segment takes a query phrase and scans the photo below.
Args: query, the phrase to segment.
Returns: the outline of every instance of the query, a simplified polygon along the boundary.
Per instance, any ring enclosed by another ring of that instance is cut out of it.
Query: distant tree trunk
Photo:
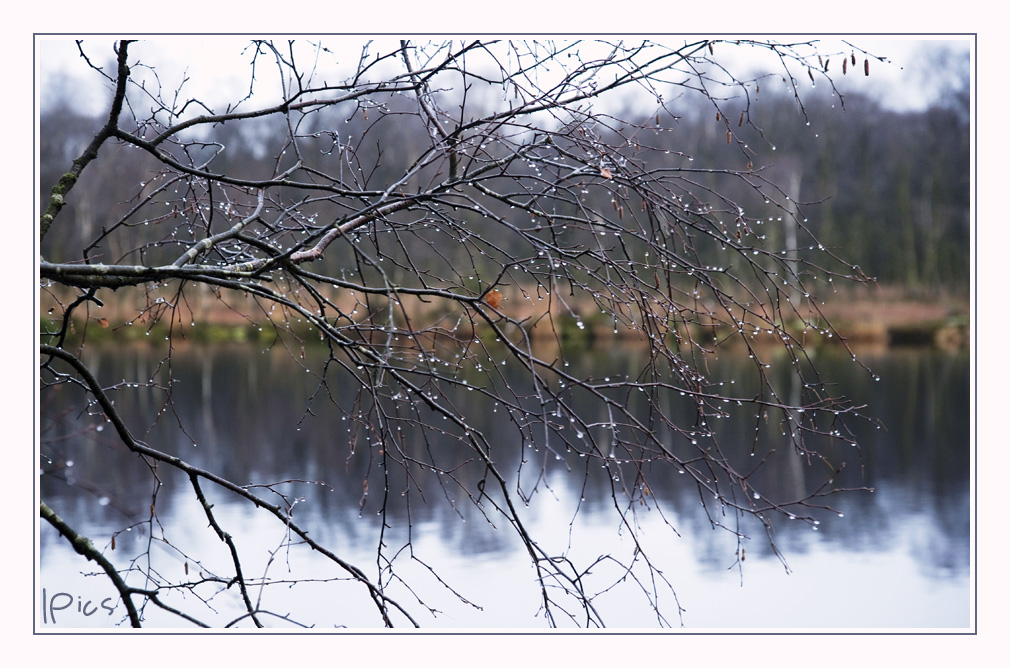
[[[894,202],[894,211],[900,232],[901,246],[895,259],[900,259],[902,266],[898,268],[906,284],[913,287],[920,284],[920,275],[918,258],[919,254],[917,240],[916,224],[912,199],[910,172],[906,163],[902,163],[897,172],[897,181]],[[930,249],[926,248],[926,253],[931,253]]]
[[[793,163],[788,173],[786,181],[786,191],[789,197],[786,207],[786,214],[783,218],[784,238],[784,249],[787,259],[787,265],[790,269],[790,275],[787,279],[790,283],[789,300],[795,310],[802,298],[797,286],[796,273],[798,269],[798,251],[797,230],[799,223],[800,212],[798,204],[801,196],[802,168],[799,163]]]
[[[939,257],[941,250],[941,235],[934,217],[934,201],[935,193],[933,175],[927,172],[923,180],[921,203],[919,210],[919,222],[924,232],[925,239],[922,272],[923,280],[930,284],[937,285],[941,282]]]

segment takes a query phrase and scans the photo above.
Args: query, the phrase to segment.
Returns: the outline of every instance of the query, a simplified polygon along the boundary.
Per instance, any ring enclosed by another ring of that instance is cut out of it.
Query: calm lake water
[[[875,490],[831,497],[832,509],[818,526],[776,519],[776,541],[788,567],[770,549],[761,527],[744,525],[746,560],[737,564],[737,539],[728,532],[712,528],[694,485],[679,485],[675,475],[653,491],[664,510],[638,512],[638,536],[677,595],[659,590],[660,613],[670,626],[687,629],[965,629],[972,623],[970,378],[968,354],[918,349],[896,349],[860,356],[881,379],[876,382],[841,352],[821,351],[818,360],[823,372],[886,426],[852,423],[863,457],[851,460],[852,482]],[[377,510],[381,494],[362,495],[362,480],[381,481],[364,456],[350,456],[340,417],[318,402],[310,416],[305,410],[318,383],[285,352],[236,345],[223,348],[186,347],[174,352],[175,408],[150,425],[165,396],[139,388],[121,387],[112,394],[142,440],[241,484],[296,480],[325,481],[328,485],[293,483],[285,488],[301,498],[294,517],[319,541],[375,578],[380,525]],[[185,479],[167,471],[157,492],[159,521],[153,540],[145,520],[155,489],[146,465],[121,447],[96,416],[81,415],[80,394],[67,387],[42,395],[41,494],[50,506],[121,567],[152,568],[171,580],[202,571],[229,572],[228,552],[210,529]],[[389,503],[384,553],[413,591],[394,581],[388,592],[408,606],[420,625],[432,628],[502,629],[546,628],[534,571],[514,531],[497,516],[493,527],[466,498],[455,505],[434,472],[415,481],[427,495]],[[222,493],[207,489],[219,521],[246,553],[245,573],[281,581],[312,576],[322,581],[253,589],[266,608],[319,627],[381,628],[382,621],[358,584],[335,580],[334,566],[300,546],[286,547],[284,526]],[[552,455],[542,463],[545,473],[524,519],[545,548],[586,566],[602,554],[633,555],[634,545],[617,521],[608,486],[578,470],[579,463]],[[116,601],[114,589],[47,524],[41,527],[37,614],[39,628],[110,627],[123,623],[123,607],[107,611]],[[637,586],[606,560],[586,574],[587,585],[607,590],[594,599],[604,621],[611,628],[659,628],[660,620]],[[91,348],[89,361],[104,384],[144,382],[164,352],[133,346]],[[206,601],[180,593],[170,602],[220,625],[242,613],[234,592],[223,592]],[[147,606],[146,627],[191,625]],[[585,359],[603,371],[627,362],[611,351]],[[775,471],[782,486],[803,485],[804,471]],[[483,427],[493,434],[495,415],[485,415]],[[330,387],[338,403],[349,388]],[[428,614],[414,596],[440,613]],[[205,559],[194,564],[183,553]],[[722,442],[733,440],[729,425]],[[276,619],[279,628],[296,628]]]

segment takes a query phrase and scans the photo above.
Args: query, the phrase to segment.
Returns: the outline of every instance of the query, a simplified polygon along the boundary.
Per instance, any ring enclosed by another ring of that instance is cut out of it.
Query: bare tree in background
[[[42,397],[65,384],[82,388],[89,399],[80,409],[102,417],[155,482],[147,525],[159,537],[157,480],[183,475],[230,559],[228,572],[168,577],[151,552],[116,566],[115,541],[97,547],[41,499],[41,516],[111,578],[135,627],[152,604],[199,625],[216,624],[207,600],[238,596],[245,613],[228,624],[311,624],[260,602],[270,580],[246,568],[231,525],[216,514],[208,495],[224,492],[275,518],[289,542],[321,553],[368,594],[384,625],[423,625],[424,602],[390,597],[402,546],[380,538],[373,567],[354,564],[304,530],[296,506],[301,480],[252,485],[194,465],[159,442],[148,442],[127,424],[173,420],[186,429],[170,367],[173,351],[210,305],[241,315],[272,346],[289,350],[291,364],[304,364],[306,347],[325,348],[323,363],[306,367],[319,384],[310,411],[336,410],[347,419],[347,456],[369,461],[362,489],[384,520],[395,496],[416,503],[472,504],[487,522],[509,531],[526,551],[541,591],[541,613],[549,625],[603,626],[608,612],[599,608],[587,573],[601,561],[617,562],[623,579],[637,584],[660,626],[680,623],[658,601],[670,599],[676,583],[643,544],[628,558],[607,554],[587,563],[548,547],[523,518],[527,505],[549,503],[544,472],[557,461],[572,462],[571,477],[603,470],[616,523],[635,542],[638,513],[665,510],[653,488],[669,474],[695,488],[713,526],[742,535],[741,518],[754,518],[775,551],[773,524],[780,517],[813,524],[836,492],[841,465],[819,445],[852,442],[842,419],[858,412],[818,371],[807,351],[837,333],[819,312],[815,295],[837,277],[865,281],[861,272],[818,244],[802,219],[806,207],[765,177],[764,160],[772,145],[748,145],[738,134],[760,130],[751,112],[764,78],[738,78],[722,65],[720,54],[740,50],[772,54],[779,67],[774,76],[793,90],[802,125],[803,87],[816,80],[834,89],[831,74],[867,72],[872,57],[856,49],[818,54],[817,44],[696,40],[680,44],[476,40],[364,48],[354,72],[338,82],[325,65],[334,58],[324,46],[260,41],[250,44],[250,94],[221,109],[152,84],[156,70],[131,58],[129,40],[117,43],[115,72],[98,67],[98,54],[80,53],[114,90],[105,124],[52,188],[40,216],[42,302],[55,304],[40,337]],[[137,309],[122,327],[161,327],[169,340],[165,357],[142,387],[104,386],[88,361],[88,331],[110,324],[101,307],[114,303]],[[566,363],[588,335],[642,347],[641,366],[621,376],[593,377]],[[87,232],[60,212],[92,172],[111,193],[128,187],[126,210],[112,218],[92,210]],[[724,165],[698,165],[683,147],[699,138],[678,136],[678,114],[709,113],[726,151]],[[759,472],[783,458],[801,462],[818,482],[786,499],[761,489]],[[515,452],[496,452],[486,430],[453,400],[463,391],[498,415],[494,430],[509,433]],[[268,128],[272,155],[256,164],[238,159],[243,127]],[[725,351],[743,351],[754,368],[750,379],[713,378],[710,365]],[[162,399],[151,415],[121,415],[111,396],[117,392],[150,392]],[[747,457],[736,457],[720,440],[716,424],[743,420],[750,434]],[[759,436],[766,431],[785,436],[787,447],[768,448]],[[117,174],[110,168],[140,160],[148,173]],[[281,94],[267,106],[257,106],[265,84]],[[336,400],[336,388],[353,387],[353,406]]]

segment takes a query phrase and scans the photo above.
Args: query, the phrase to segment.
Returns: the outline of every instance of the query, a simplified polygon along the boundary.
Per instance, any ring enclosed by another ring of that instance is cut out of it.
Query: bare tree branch
[[[68,385],[83,389],[129,451],[143,459],[154,481],[164,469],[183,473],[212,531],[228,550],[230,574],[175,581],[160,575],[147,547],[144,588],[134,588],[91,546],[81,553],[103,565],[139,626],[136,595],[192,624],[208,624],[192,611],[166,602],[168,592],[235,586],[242,613],[229,623],[303,622],[260,605],[269,577],[251,578],[240,546],[203,489],[220,489],[279,522],[289,536],[322,555],[367,592],[384,625],[419,624],[413,608],[387,594],[390,583],[404,586],[424,610],[436,614],[398,569],[400,552],[425,565],[454,597],[471,602],[407,545],[389,545],[386,528],[395,525],[390,480],[402,478],[408,513],[422,503],[467,501],[487,525],[507,524],[535,572],[542,614],[548,624],[606,625],[598,596],[621,582],[634,584],[662,627],[674,621],[661,599],[681,604],[656,555],[637,537],[638,513],[655,509],[674,535],[678,529],[652,488],[670,472],[696,490],[711,525],[742,538],[741,519],[754,519],[777,555],[773,521],[781,517],[814,524],[843,471],[830,447],[854,443],[844,420],[864,417],[820,372],[810,350],[828,339],[845,343],[822,313],[815,293],[836,279],[871,280],[813,237],[796,193],[776,183],[748,136],[768,140],[750,112],[762,78],[738,78],[716,55],[718,48],[770,52],[804,112],[796,70],[834,85],[815,43],[695,40],[674,47],[651,42],[473,41],[364,47],[354,70],[339,77],[326,68],[331,52],[321,44],[253,42],[249,94],[218,112],[205,102],[143,86],[127,66],[130,41],[118,43],[114,94],[108,120],[52,190],[40,226],[42,288],[62,305],[40,346],[42,391]],[[305,416],[329,410],[346,418],[348,456],[368,459],[359,511],[379,482],[381,527],[372,577],[311,536],[293,517],[295,502],[274,483],[244,486],[221,472],[203,469],[133,435],[88,361],[87,323],[108,321],[81,313],[112,303],[129,315],[114,330],[140,323],[164,329],[170,350],[149,384],[167,398],[152,422],[170,414],[184,434],[187,417],[177,408],[170,368],[185,312],[193,322],[223,313],[264,332],[299,365],[315,339],[323,359]],[[630,558],[607,553],[582,562],[533,530],[523,509],[551,490],[547,461],[559,461],[587,487],[599,472],[614,520],[635,546]],[[70,251],[48,234],[84,170],[124,193]],[[696,166],[677,123],[696,108],[714,109],[725,161]],[[590,341],[618,341],[643,352],[633,368],[601,377],[569,364]],[[792,495],[767,494],[760,481],[765,470],[781,461],[799,462],[824,478]],[[721,423],[754,425],[747,459],[722,442]],[[263,58],[276,70],[279,98],[250,109],[259,100]],[[745,357],[749,369],[736,380],[713,371],[722,354]],[[130,169],[129,181],[100,171],[114,150]],[[81,539],[42,504],[43,516],[77,547]],[[499,417],[491,428],[463,403],[464,397]],[[765,433],[779,435],[786,447],[766,448]],[[216,306],[203,311],[189,304],[209,295]],[[595,572],[613,568],[614,579],[600,586]],[[147,522],[158,523],[156,491]],[[333,388],[352,388],[350,404]],[[502,432],[515,449],[502,452]]]

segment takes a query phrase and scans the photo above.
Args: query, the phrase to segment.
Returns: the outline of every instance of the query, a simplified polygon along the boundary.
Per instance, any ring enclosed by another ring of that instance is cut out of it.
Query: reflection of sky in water
[[[969,626],[969,577],[963,568],[945,571],[931,566],[922,551],[934,540],[944,540],[939,528],[925,513],[902,518],[885,544],[848,549],[824,533],[790,541],[785,550],[791,573],[773,556],[749,557],[744,563],[743,575],[732,567],[736,542],[724,531],[686,532],[677,539],[655,513],[642,515],[640,537],[675,588],[688,630],[711,628],[942,628]],[[416,613],[419,624],[436,628],[543,627],[534,572],[523,549],[508,535],[503,550],[468,550],[490,532],[485,524],[473,529],[460,524],[447,528],[437,521],[425,521],[413,527],[413,555],[436,570],[449,586],[484,610],[475,610],[444,589],[423,565],[404,551],[395,558],[396,570],[425,602],[445,613],[437,617]],[[264,607],[327,627],[333,624],[368,628],[382,625],[360,586],[346,583],[325,584],[272,585],[263,592]],[[270,551],[277,551],[268,573],[275,580],[289,579],[288,567],[304,578],[306,568],[317,578],[337,577],[336,568],[302,547],[278,550],[284,539],[283,526],[264,516],[218,505],[219,521],[226,526],[243,528],[234,532],[246,554],[246,574],[263,574]],[[43,540],[42,583],[51,594],[60,590],[97,601],[114,594],[103,577],[81,577],[82,561],[62,542]],[[657,628],[657,620],[638,589],[617,586],[595,600],[610,628]],[[630,540],[615,542],[615,525],[594,514],[585,514],[573,532],[571,558],[581,564],[606,551],[627,556]],[[191,516],[188,508],[172,530],[173,541],[198,553],[216,557],[204,565],[228,573],[227,554],[202,524],[184,521]],[[547,530],[567,523],[569,516],[558,511],[559,504],[543,504],[529,526],[550,554],[560,553],[568,543],[567,531]],[[326,538],[345,558],[374,575],[375,555],[369,540],[346,534],[341,523]],[[102,611],[86,620],[72,609],[57,614],[60,623],[109,628],[111,617]],[[602,564],[587,581],[602,589],[621,576],[615,564]],[[225,620],[241,612],[236,598],[223,596],[211,602]],[[667,590],[659,600],[669,623],[679,625],[673,596]],[[183,561],[161,545],[154,552],[167,557],[159,567],[180,570]],[[187,626],[148,607],[148,623]],[[393,585],[389,594],[410,601],[403,588]],[[564,502],[567,487],[560,485],[554,488]],[[390,537],[391,555],[401,543]]]
[[[966,453],[954,415],[963,414],[968,393],[951,389],[963,383],[948,359],[905,354],[875,361],[885,380],[870,387],[896,402],[877,401],[878,413],[893,429],[860,437],[875,492],[846,495],[830,501],[844,517],[826,514],[816,532],[804,523],[776,519],[776,539],[792,571],[788,575],[759,527],[744,524],[746,556],[742,575],[734,566],[737,541],[728,532],[711,529],[694,490],[656,489],[663,510],[637,507],[638,538],[677,594],[686,628],[964,628],[970,623],[969,518]],[[428,502],[411,499],[411,549],[407,547],[405,505],[393,506],[384,554],[424,602],[442,612],[436,617],[418,610],[413,595],[398,582],[390,582],[389,595],[407,604],[420,625],[439,628],[545,628],[534,570],[512,527],[489,510],[494,530],[463,496],[456,496],[460,516],[450,509],[432,474],[420,479]],[[335,491],[315,485],[299,485],[296,519],[325,545],[376,579],[378,477],[359,518],[360,468],[344,476],[346,451],[328,452],[305,423],[303,441],[282,440],[282,425],[244,426],[228,410],[245,419],[268,411],[248,403],[251,395],[232,399],[220,394],[234,376],[216,376],[230,364],[216,356],[213,375],[197,360],[191,374],[205,373],[205,392],[216,393],[216,411],[200,413],[202,393],[178,398],[201,449],[182,439],[172,448],[211,468],[235,466],[236,480],[264,480],[263,470],[280,470],[286,476],[329,480]],[[207,489],[220,523],[234,535],[245,555],[244,569],[250,579],[266,572],[274,581],[313,577],[327,582],[270,585],[262,592],[264,608],[321,626],[375,627],[382,623],[363,589],[301,545],[284,549],[284,528],[276,520],[231,503],[227,495]],[[550,555],[565,555],[583,569],[604,553],[628,563],[635,548],[626,527],[620,530],[609,494],[587,499],[575,514],[582,476],[571,479],[551,453],[547,475],[522,514],[536,540]],[[191,573],[209,570],[225,576],[231,572],[227,551],[210,530],[185,481],[167,476],[159,498],[159,516],[173,547],[154,542],[155,565],[168,578],[181,578],[185,563],[175,548],[209,561],[188,564]],[[59,468],[43,477],[43,493],[55,510],[117,560],[142,552],[146,539],[139,531],[118,534],[116,552],[108,550],[111,534],[127,525],[122,500],[140,495],[146,510],[151,485],[143,475],[131,485],[123,467],[109,491],[114,502],[97,508],[92,493],[77,493],[58,482]],[[58,625],[108,627],[113,619],[103,610],[87,618],[76,612],[77,600],[100,602],[113,592],[103,576],[83,577],[94,569],[43,526],[40,590],[71,593],[76,601],[57,615]],[[658,619],[636,586],[611,587],[624,573],[613,561],[596,564],[584,581],[591,592],[606,590],[595,601],[607,626],[657,628]],[[79,452],[72,470],[80,481],[100,481],[110,450],[84,440],[68,447]],[[241,614],[238,599],[229,590],[209,602],[220,614],[216,618],[192,596],[166,598],[217,624]],[[937,399],[950,410],[932,416],[927,435],[913,434],[912,458],[903,455],[900,407],[922,417]],[[945,391],[897,392],[887,382],[902,383],[910,370]],[[660,607],[668,623],[677,628],[681,622],[672,593],[659,585]],[[148,625],[188,626],[147,606]],[[183,384],[196,385],[185,372],[186,356],[174,359]],[[460,597],[445,589],[430,572],[429,565]],[[291,388],[290,406],[302,406],[297,390]],[[114,376],[132,377],[130,371],[104,368]],[[251,373],[240,363],[230,373]],[[263,399],[277,412],[280,400]]]

